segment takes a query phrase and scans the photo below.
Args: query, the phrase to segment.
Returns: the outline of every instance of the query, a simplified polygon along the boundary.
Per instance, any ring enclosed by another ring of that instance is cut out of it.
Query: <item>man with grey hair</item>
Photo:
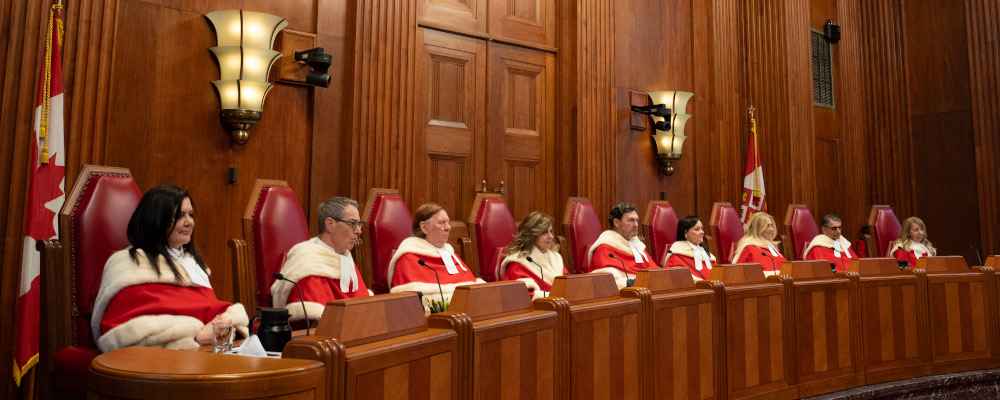
[[[608,222],[612,229],[603,232],[589,249],[587,262],[591,273],[609,273],[614,276],[619,289],[630,285],[638,271],[644,269],[659,268],[646,251],[645,244],[638,239],[639,219],[635,206],[629,203],[619,203],[610,210]]]
[[[328,302],[340,299],[367,296],[371,295],[361,278],[350,252],[354,247],[361,232],[361,224],[358,203],[354,200],[342,197],[333,197],[320,204],[317,211],[319,231],[318,236],[297,244],[290,249],[280,271],[285,278],[298,283],[302,291],[302,298],[289,281],[276,280],[270,289],[274,308],[287,308],[291,315],[290,320],[303,320],[307,315],[310,321],[318,320]]]
[[[846,271],[852,258],[859,258],[850,247],[851,243],[842,236],[842,223],[839,217],[827,214],[822,220],[822,233],[816,236],[808,245],[803,254],[805,260],[827,260],[836,271]]]

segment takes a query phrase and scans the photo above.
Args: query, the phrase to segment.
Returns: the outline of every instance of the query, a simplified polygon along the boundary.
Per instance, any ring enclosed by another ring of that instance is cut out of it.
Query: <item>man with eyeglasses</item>
[[[320,204],[317,211],[319,231],[318,236],[297,244],[288,251],[280,272],[285,278],[298,283],[302,291],[301,303],[298,292],[292,284],[283,280],[276,280],[271,288],[273,307],[288,309],[291,315],[291,321],[304,319],[307,314],[310,321],[318,320],[328,302],[346,298],[362,297],[371,295],[360,275],[350,252],[356,244],[361,232],[361,224],[358,203],[354,200],[342,197],[333,197]]]
[[[804,252],[804,260],[827,260],[836,271],[846,271],[851,259],[858,257],[850,247],[851,245],[849,241],[842,237],[842,223],[840,219],[833,215],[825,215],[822,220],[822,233],[816,236],[807,247]]]

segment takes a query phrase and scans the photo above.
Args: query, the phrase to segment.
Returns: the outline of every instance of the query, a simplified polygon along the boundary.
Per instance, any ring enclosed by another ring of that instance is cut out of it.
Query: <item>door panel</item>
[[[490,188],[498,188],[503,181],[505,199],[515,219],[520,220],[532,211],[548,209],[545,188],[550,187],[554,182],[546,162],[551,162],[551,154],[554,137],[554,55],[544,52],[506,45],[491,43],[489,57],[490,96],[487,142],[487,173]]]
[[[492,0],[490,4],[489,32],[492,37],[533,44],[545,47],[555,47],[555,2],[551,0]]]

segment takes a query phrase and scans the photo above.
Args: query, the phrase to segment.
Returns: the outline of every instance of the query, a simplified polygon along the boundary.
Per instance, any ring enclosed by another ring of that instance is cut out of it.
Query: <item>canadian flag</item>
[[[64,203],[65,162],[63,99],[63,87],[60,50],[61,34],[61,4],[53,5],[50,14],[35,110],[29,170],[28,197],[26,205],[25,230],[22,252],[22,260],[15,332],[13,377],[18,387],[23,376],[38,362],[40,301],[39,288],[40,257],[35,245],[37,241],[56,238],[58,234],[58,213]]]
[[[761,212],[767,212],[765,187],[764,186],[762,167],[758,149],[757,140],[756,124],[751,112],[751,130],[752,134],[747,155],[747,159],[743,183],[742,206],[742,213],[741,220],[745,224],[754,213]]]

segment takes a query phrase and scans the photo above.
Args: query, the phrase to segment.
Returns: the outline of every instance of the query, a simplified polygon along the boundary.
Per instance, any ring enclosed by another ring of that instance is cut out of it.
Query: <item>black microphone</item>
[[[768,256],[767,252],[762,251],[762,256],[763,256],[769,260],[772,268],[772,272],[775,271],[774,265],[774,261],[772,257]],[[763,265],[762,268],[763,270]]]
[[[980,254],[977,248],[976,248],[970,243],[966,244],[976,252],[977,258],[979,262],[978,266],[982,266],[983,264]]]
[[[836,266],[838,265],[835,263],[829,263],[832,271],[835,274],[837,271]]]
[[[622,271],[625,273],[627,281],[625,282],[627,283],[626,287],[632,287],[634,280],[633,278],[630,278],[622,260],[616,257],[613,253],[608,253],[609,257],[618,261],[622,266]]]
[[[682,257],[678,258],[688,266],[690,270],[696,273],[700,276],[702,280],[706,279],[702,273],[696,269]],[[668,250],[668,254],[676,254],[671,251],[673,250]],[[669,260],[669,255],[668,258]]]
[[[310,323],[307,313],[303,295],[299,286],[296,282],[286,278],[279,272],[275,272],[273,275],[274,278],[278,280],[283,280],[291,283],[297,288],[300,298],[300,302],[303,309],[303,312],[306,324],[306,336],[310,335],[309,331],[309,327]]]
[[[904,252],[907,256],[907,261],[910,263],[912,263],[912,266],[909,264],[908,263],[908,267],[915,267],[916,262],[914,261],[910,255],[910,253],[905,251],[902,246],[898,246],[896,247],[900,250],[903,250]]]
[[[440,307],[434,305],[434,301],[431,299],[431,308],[437,312],[443,312],[444,308],[445,298],[443,294],[443,290],[440,281],[438,273],[435,269],[427,265],[427,263],[423,260],[419,260],[418,264],[427,268],[434,272],[439,288],[439,290],[441,297]]]
[[[848,268],[848,267],[844,262],[844,258],[843,256],[844,252],[842,251],[839,257],[841,264],[846,271]],[[836,253],[838,250],[833,246],[829,248],[834,251]]]
[[[535,262],[533,260],[530,256],[527,256],[526,259],[527,261],[532,263],[536,265],[539,269],[540,275],[542,282],[542,288],[539,289],[545,294],[546,292],[544,289],[545,282],[544,279],[544,275],[543,270],[541,266]]]

